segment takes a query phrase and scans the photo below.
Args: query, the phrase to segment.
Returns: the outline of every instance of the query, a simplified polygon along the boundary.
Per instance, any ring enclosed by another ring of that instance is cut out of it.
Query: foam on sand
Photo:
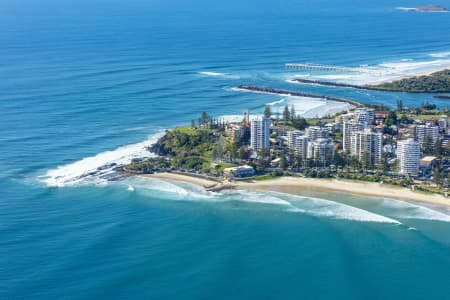
[[[114,169],[119,166],[130,163],[132,159],[149,157],[154,156],[146,148],[156,142],[158,138],[162,136],[163,132],[151,136],[146,140],[141,142],[120,147],[114,150],[103,152],[91,157],[88,157],[67,165],[60,166],[54,169],[48,171],[45,175],[40,178],[45,184],[49,186],[60,187],[74,185],[82,183],[103,183],[107,181],[109,176],[111,176],[115,173]]]

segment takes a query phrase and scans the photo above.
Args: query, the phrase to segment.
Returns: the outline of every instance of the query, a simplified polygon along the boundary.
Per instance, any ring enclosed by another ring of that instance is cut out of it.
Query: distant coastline
[[[414,76],[379,84],[375,85],[360,85],[343,83],[299,78],[291,79],[291,82],[305,84],[314,84],[326,86],[341,87],[352,88],[357,89],[390,92],[419,93],[446,93],[450,92],[450,69],[444,69],[429,74]]]
[[[144,177],[185,182],[202,187],[209,191],[218,191],[230,189],[251,190],[258,190],[280,192],[297,195],[300,195],[306,191],[313,192],[335,192],[375,198],[387,198],[401,200],[408,202],[418,202],[441,206],[450,207],[450,201],[441,195],[419,192],[404,188],[379,183],[363,182],[351,180],[323,179],[295,177],[280,177],[272,179],[251,182],[245,181],[221,182],[211,179],[191,175],[188,173],[182,174],[176,173],[155,173],[139,175]]]
[[[421,12],[448,12],[450,11],[446,8],[438,5],[423,5],[425,6],[411,7],[397,7],[398,10],[406,11]]]

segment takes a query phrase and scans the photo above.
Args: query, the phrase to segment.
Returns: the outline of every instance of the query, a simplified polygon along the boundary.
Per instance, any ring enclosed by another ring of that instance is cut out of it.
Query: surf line
[[[235,89],[239,90],[243,90],[253,92],[273,94],[288,96],[303,97],[322,99],[338,102],[347,103],[357,107],[361,107],[364,105],[356,101],[345,98],[339,98],[330,96],[313,94],[283,90],[275,89],[271,88],[252,86],[244,85],[240,85]]]

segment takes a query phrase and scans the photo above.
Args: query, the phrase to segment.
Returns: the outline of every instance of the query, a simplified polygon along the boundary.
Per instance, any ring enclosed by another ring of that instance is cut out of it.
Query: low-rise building
[[[421,169],[425,169],[429,170],[433,169],[437,162],[437,157],[433,156],[424,156],[420,161],[420,167]]]
[[[253,167],[246,165],[242,165],[244,166],[240,166],[227,168],[224,169],[224,175],[227,177],[239,177],[237,178],[251,177],[255,175],[255,171]]]

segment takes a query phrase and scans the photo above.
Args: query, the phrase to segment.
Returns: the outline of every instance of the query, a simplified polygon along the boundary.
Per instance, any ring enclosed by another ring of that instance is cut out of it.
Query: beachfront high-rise
[[[397,146],[397,158],[399,163],[398,168],[398,172],[402,174],[417,174],[419,170],[420,158],[421,158],[420,143],[411,138],[406,140],[398,141]]]
[[[382,159],[382,155],[383,137],[381,133],[377,132],[374,132],[369,128],[364,129],[366,130],[354,132],[351,138],[351,155],[357,158],[360,162],[364,162],[366,166],[372,167],[381,163]]]
[[[267,151],[269,150],[270,142],[269,143],[270,131],[270,119],[266,118],[260,119],[258,118],[251,121],[251,137],[250,135],[251,148],[256,151],[264,149]]]

